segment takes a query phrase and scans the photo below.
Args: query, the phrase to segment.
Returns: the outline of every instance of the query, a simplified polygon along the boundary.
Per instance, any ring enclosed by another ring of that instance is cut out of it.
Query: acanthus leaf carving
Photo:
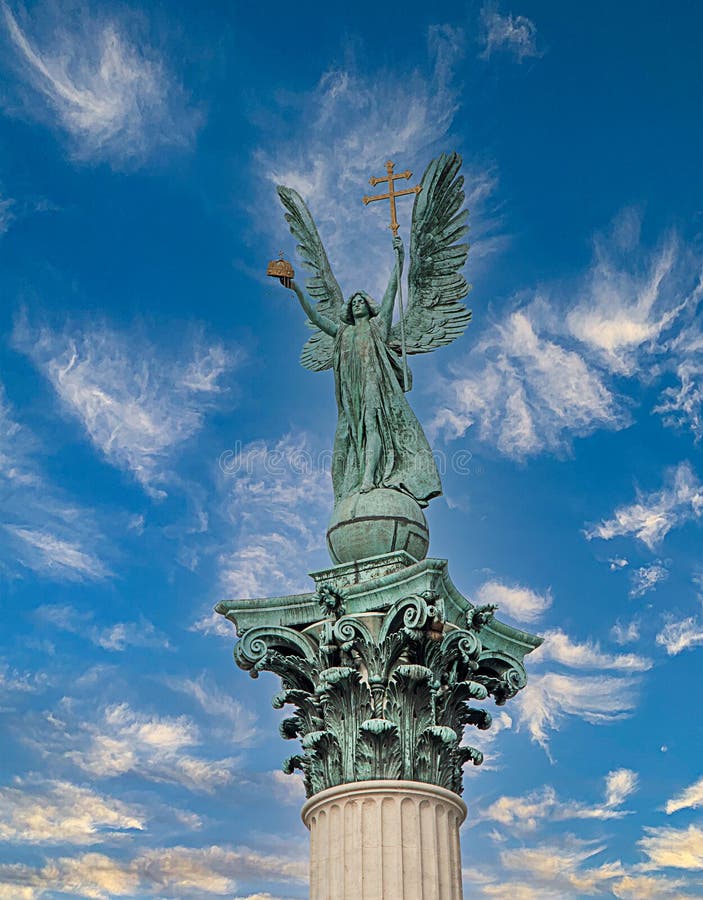
[[[282,626],[257,627],[245,632],[235,650],[235,661],[255,678],[261,670],[273,672],[281,678],[282,688],[272,700],[275,707],[293,706],[292,714],[280,723],[282,737],[301,740],[302,752],[288,758],[283,771],[301,770],[308,796],[339,784],[376,778],[407,779],[434,783],[461,794],[463,765],[470,760],[477,766],[484,760],[480,751],[462,743],[465,726],[487,729],[492,722],[488,711],[469,705],[469,701],[484,701],[490,693],[499,704],[525,685],[522,664],[499,653],[484,651],[479,631],[493,617],[490,609],[474,609],[465,629],[446,624],[444,602],[433,590],[407,596],[373,619],[346,614],[343,595],[325,585],[318,591],[320,604],[328,617],[304,632]]]

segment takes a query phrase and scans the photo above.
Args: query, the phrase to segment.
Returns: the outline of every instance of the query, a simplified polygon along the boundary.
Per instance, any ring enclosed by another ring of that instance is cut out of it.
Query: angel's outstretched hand
[[[285,287],[292,290],[293,281],[292,277],[284,276],[279,278],[280,283]]]

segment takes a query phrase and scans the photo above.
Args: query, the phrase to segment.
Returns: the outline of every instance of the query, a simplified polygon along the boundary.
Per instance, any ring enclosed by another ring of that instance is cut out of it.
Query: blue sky
[[[4,622],[0,637],[0,898],[301,898],[306,896],[307,834],[299,820],[302,785],[277,770],[291,748],[279,738],[272,677],[252,681],[233,666],[231,627],[211,613],[218,599],[306,591],[309,571],[325,566],[324,530],[333,497],[324,462],[336,421],[331,375],[306,372],[296,362],[307,331],[291,297],[263,275],[268,258],[293,250],[273,188],[279,180],[299,190],[312,208],[342,287],[380,292],[393,262],[384,209],[361,206],[368,180],[389,157],[418,176],[435,153],[456,149],[464,156],[472,245],[467,271],[474,319],[461,342],[414,362],[413,403],[442,462],[445,495],[430,508],[431,555],[448,558],[453,581],[472,600],[500,604],[500,618],[546,636],[529,661],[529,685],[479,737],[487,762],[465,778],[469,818],[463,830],[466,894],[488,898],[703,897],[703,724],[697,708],[703,638],[703,432],[701,7],[693,2],[456,4],[444,9],[411,3],[394,12],[393,31],[376,3],[342,11],[323,4],[84,4],[4,0],[0,5],[0,597]],[[409,203],[401,211],[401,234],[408,234]]]

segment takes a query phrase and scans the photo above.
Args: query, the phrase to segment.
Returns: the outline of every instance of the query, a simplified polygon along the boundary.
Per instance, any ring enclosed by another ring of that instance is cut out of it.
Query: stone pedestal
[[[462,885],[459,828],[466,816],[466,805],[455,793],[434,785],[413,781],[374,780],[341,785],[321,791],[308,800],[302,810],[302,818],[311,833],[310,900],[462,900]]]

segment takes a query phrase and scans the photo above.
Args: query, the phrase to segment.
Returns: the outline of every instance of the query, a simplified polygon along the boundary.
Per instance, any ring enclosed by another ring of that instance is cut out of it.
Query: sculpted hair
[[[357,291],[347,300],[342,309],[340,318],[342,322],[349,325],[353,325],[355,321],[352,310],[352,303],[355,297],[360,296],[365,300],[369,313],[369,317],[372,318],[379,315],[379,309],[377,305],[370,295],[363,291]]]

